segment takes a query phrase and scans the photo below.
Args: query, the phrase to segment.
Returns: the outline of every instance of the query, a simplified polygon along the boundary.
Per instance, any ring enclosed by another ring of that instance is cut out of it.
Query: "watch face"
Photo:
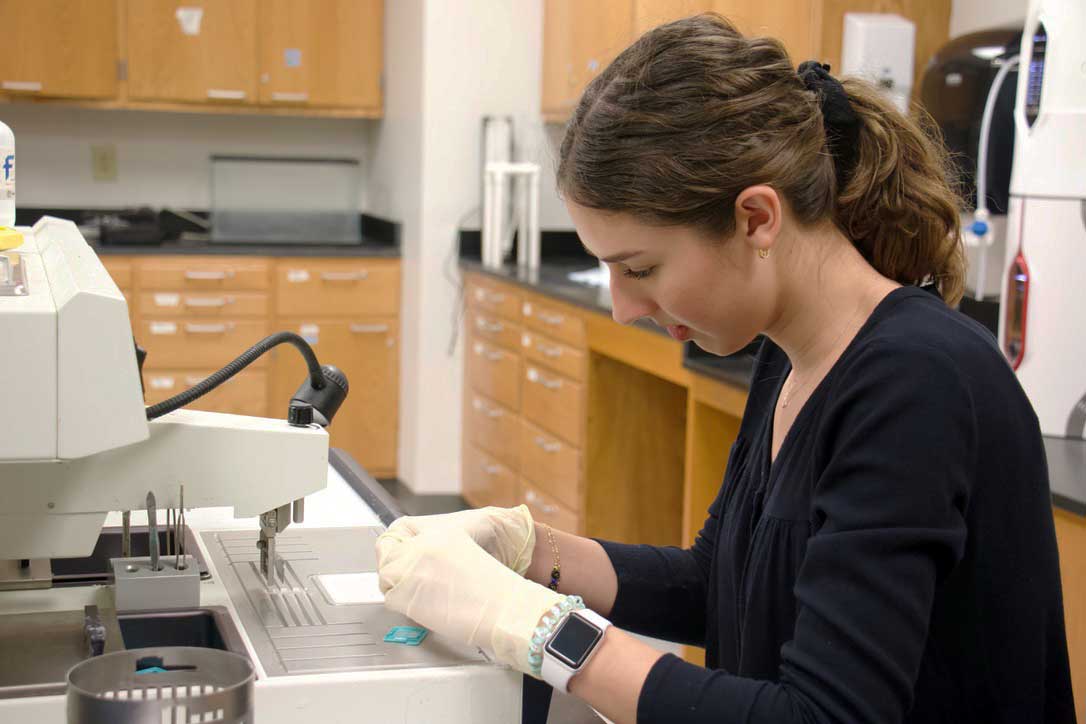
[[[602,630],[575,614],[569,614],[565,618],[554,635],[550,639],[546,645],[546,649],[550,654],[570,667],[576,669],[583,665],[589,654],[602,636]]]

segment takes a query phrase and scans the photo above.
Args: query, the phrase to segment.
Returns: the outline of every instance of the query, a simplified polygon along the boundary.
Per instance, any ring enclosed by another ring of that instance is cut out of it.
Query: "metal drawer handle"
[[[308,93],[304,92],[273,92],[271,95],[271,100],[279,102],[304,102],[308,101]]]
[[[556,506],[543,503],[541,497],[537,495],[534,491],[528,490],[525,495],[526,502],[533,505],[537,505],[544,514],[552,514],[558,512],[558,508]]]
[[[224,307],[234,300],[223,297],[214,297],[212,298],[185,298],[184,303],[185,307],[204,308],[213,308]]]
[[[491,292],[483,291],[486,300],[494,304],[498,304],[502,303],[505,299],[505,294],[496,292]]]
[[[188,280],[198,280],[202,281],[213,280],[224,280],[234,277],[234,272],[229,270],[219,271],[204,271],[188,270],[184,272],[184,278]]]
[[[559,442],[549,441],[545,438],[541,436],[537,436],[534,441],[537,446],[547,453],[553,453],[561,450],[562,446]]]
[[[564,316],[560,315],[553,315],[540,312],[537,315],[540,320],[546,324],[554,326],[561,325],[564,321]]]
[[[562,350],[558,347],[551,347],[541,343],[537,345],[537,350],[547,357],[552,358],[556,358],[562,356]]]
[[[365,280],[368,276],[369,272],[364,270],[349,272],[321,272],[320,277],[322,281],[341,282],[349,282]]]
[[[217,100],[242,100],[246,98],[246,91],[242,90],[228,89],[207,89],[207,98]]]
[[[233,324],[222,323],[216,324],[201,324],[187,323],[185,326],[185,332],[192,334],[223,334],[233,329]]]
[[[474,398],[473,402],[473,406],[475,410],[482,413],[490,418],[499,418],[504,416],[504,411],[498,408],[488,408],[486,404],[479,398]]]
[[[43,87],[41,82],[25,81],[8,81],[6,80],[1,83],[3,90],[22,92],[41,92]]]
[[[385,324],[357,324],[351,323],[349,328],[352,333],[361,334],[381,334],[389,332],[389,325]]]
[[[475,353],[479,356],[481,356],[490,361],[500,361],[504,355],[499,351],[488,351],[482,344],[477,344],[475,347]]]
[[[549,380],[541,376],[540,375],[539,381],[545,389],[554,390],[559,389],[563,386],[563,382],[557,379]]]
[[[480,467],[484,473],[488,475],[494,475],[499,474],[501,470],[500,466],[492,464],[484,464]]]
[[[504,325],[498,322],[490,322],[480,317],[477,320],[477,328],[483,331],[496,334],[502,332],[504,329]]]

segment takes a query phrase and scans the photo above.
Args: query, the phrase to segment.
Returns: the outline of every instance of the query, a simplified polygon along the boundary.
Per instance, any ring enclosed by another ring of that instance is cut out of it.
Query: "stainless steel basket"
[[[212,649],[188,647],[163,647],[128,650],[104,655],[83,661],[68,671],[67,718],[69,724],[187,724],[212,722],[216,724],[252,724],[254,720],[253,682],[255,677],[252,665],[246,658],[233,653]]]

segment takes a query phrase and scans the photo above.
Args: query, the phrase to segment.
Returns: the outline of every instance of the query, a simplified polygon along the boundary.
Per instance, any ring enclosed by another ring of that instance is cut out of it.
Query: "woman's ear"
[[[743,190],[736,199],[735,208],[736,230],[745,241],[756,251],[772,249],[782,226],[782,207],[781,200],[776,190],[767,185],[756,185]]]

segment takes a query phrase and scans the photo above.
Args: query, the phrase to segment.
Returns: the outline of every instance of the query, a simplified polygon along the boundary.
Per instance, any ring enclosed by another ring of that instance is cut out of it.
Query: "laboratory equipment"
[[[1086,307],[1081,303],[1086,286],[1086,164],[1082,163],[1081,150],[1086,144],[1086,22],[1086,5],[1079,0],[1032,0],[1022,36],[1014,120],[1016,132],[1008,218],[1005,289],[1001,305],[999,340],[1037,414],[1045,443],[1053,492],[1081,503],[1086,501],[1086,356]]]
[[[3,253],[6,283],[0,284],[0,380],[5,413],[0,419],[0,564],[0,721],[62,722],[65,716],[65,675],[92,697],[132,685],[133,664],[113,681],[76,677],[85,659],[152,648],[167,662],[190,645],[232,652],[244,658],[255,674],[252,698],[260,722],[354,721],[361,707],[373,721],[508,722],[520,719],[521,675],[491,664],[482,652],[429,635],[411,645],[383,640],[388,631],[414,623],[385,609],[376,584],[374,540],[382,528],[353,493],[320,505],[332,475],[326,430],[348,389],[346,380],[332,365],[321,366],[301,338],[284,332],[261,340],[224,369],[171,399],[148,408],[143,405],[138,355],[124,298],[73,223],[48,217],[21,229],[23,245]],[[279,420],[188,410],[184,405],[224,381],[278,343],[295,344],[307,359],[308,374]],[[82,563],[89,558],[114,567],[104,578],[87,572]],[[139,578],[134,598],[122,591],[125,576]],[[341,575],[366,585],[344,586]]]
[[[1013,119],[1022,28],[1020,24],[1012,27],[992,28],[954,38],[936,52],[925,71],[921,84],[920,103],[938,125],[959,179],[966,207],[962,209],[962,223],[967,261],[966,298],[962,303],[962,310],[984,322],[996,334],[998,327],[998,304],[1002,289],[1007,213],[1015,135]]]
[[[883,13],[845,13],[842,43],[842,75],[855,75],[870,81],[884,90],[902,112],[907,112],[912,88],[915,50],[915,24],[899,15]]]
[[[499,268],[503,265],[506,246],[505,240],[514,227],[517,234],[517,265],[534,271],[539,268],[541,249],[541,235],[539,221],[540,187],[540,165],[535,163],[488,162],[485,168],[482,241],[482,262],[486,267]],[[505,210],[509,196],[513,201],[513,227],[507,226]]]

